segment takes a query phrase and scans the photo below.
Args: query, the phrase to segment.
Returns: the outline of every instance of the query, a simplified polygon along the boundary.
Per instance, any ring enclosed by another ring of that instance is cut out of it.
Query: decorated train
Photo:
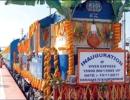
[[[121,38],[122,34],[121,35],[122,24],[118,22],[113,21],[114,17],[114,13],[111,4],[105,1],[96,1],[87,0],[77,6],[72,16],[72,20],[68,20],[63,16],[59,15],[55,13],[47,17],[37,21],[30,25],[28,35],[21,39],[17,39],[12,42],[9,47],[10,50],[7,49],[5,50],[6,58],[7,66],[10,72],[27,98],[29,100],[43,100],[41,99],[50,100],[99,100],[130,100],[130,79],[129,75],[130,71],[129,58],[129,52],[120,47]]]

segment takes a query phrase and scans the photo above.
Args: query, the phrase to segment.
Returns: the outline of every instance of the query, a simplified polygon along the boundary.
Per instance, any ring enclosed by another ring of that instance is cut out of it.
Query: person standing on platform
[[[3,62],[3,58],[1,54],[0,55],[0,68],[2,68],[3,64],[4,60]]]

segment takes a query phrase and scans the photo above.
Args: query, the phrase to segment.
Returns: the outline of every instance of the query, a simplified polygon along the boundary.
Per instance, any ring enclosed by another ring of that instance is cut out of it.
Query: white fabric
[[[96,33],[94,32],[98,33],[97,32],[96,24],[92,24],[91,27],[91,32],[94,33],[92,32]]]

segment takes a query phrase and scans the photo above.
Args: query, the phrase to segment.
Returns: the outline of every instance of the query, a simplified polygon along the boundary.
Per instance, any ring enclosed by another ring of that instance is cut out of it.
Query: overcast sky
[[[50,10],[48,6],[46,5],[27,6],[25,5],[26,6],[12,5],[13,4],[8,5],[4,5],[3,2],[0,2],[0,47],[3,47],[8,46],[13,39],[21,38],[21,34],[20,34],[23,27],[23,30],[25,35],[28,31],[30,25],[37,20],[39,20],[49,15],[50,14]],[[52,13],[55,12],[54,8],[53,10],[52,8]]]

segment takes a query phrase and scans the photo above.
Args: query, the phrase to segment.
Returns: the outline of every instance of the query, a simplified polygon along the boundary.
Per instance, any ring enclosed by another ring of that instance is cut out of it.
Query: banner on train
[[[93,21],[91,20],[100,21],[111,22],[113,20],[114,16],[114,12],[112,8],[112,5],[105,0],[86,0],[86,2],[82,2],[84,3],[78,5],[74,11],[73,15],[73,19],[82,20],[86,20]]]
[[[94,51],[95,50],[89,50],[82,49],[78,50],[78,72],[79,70],[78,75],[78,83],[92,83],[109,82],[124,82],[125,78],[124,79],[125,69],[125,55],[124,51],[116,51],[104,50],[106,51],[102,50],[98,50]]]

